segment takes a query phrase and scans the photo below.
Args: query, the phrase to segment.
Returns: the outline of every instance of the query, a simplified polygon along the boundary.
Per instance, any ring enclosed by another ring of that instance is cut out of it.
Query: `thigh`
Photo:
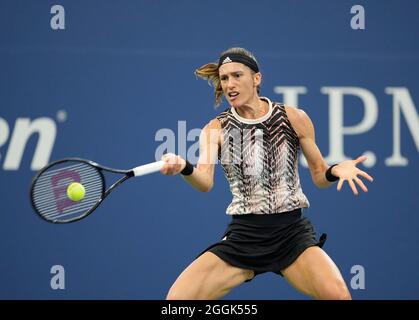
[[[230,265],[211,252],[205,252],[187,267],[180,275],[170,289],[166,299],[173,299],[177,300],[186,299],[217,299],[222,297],[235,287],[254,276],[254,271],[243,269]]]
[[[317,299],[351,299],[350,294],[339,270],[330,257],[320,248],[316,246],[313,246],[308,248],[288,267],[281,271],[284,276],[296,289],[305,294]]]

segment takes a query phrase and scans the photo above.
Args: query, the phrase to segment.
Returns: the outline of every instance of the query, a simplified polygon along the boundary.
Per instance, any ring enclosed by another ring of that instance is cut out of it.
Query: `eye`
[[[222,80],[220,81],[226,81],[227,79],[227,77],[226,76],[222,76],[220,79]]]
[[[238,78],[242,75],[240,74],[235,74],[234,76],[236,77],[234,78]]]

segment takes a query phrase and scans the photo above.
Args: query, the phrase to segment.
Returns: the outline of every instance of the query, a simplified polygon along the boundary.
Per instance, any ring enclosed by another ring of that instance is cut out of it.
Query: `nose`
[[[229,78],[227,82],[227,88],[231,90],[232,89],[233,89],[235,85],[234,80],[235,79]]]

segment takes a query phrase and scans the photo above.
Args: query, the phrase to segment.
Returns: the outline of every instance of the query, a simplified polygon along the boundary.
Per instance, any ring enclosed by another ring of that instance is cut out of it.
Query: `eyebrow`
[[[241,70],[237,71],[235,71],[228,73],[220,74],[220,78],[224,76],[236,74],[241,73],[245,73]]]

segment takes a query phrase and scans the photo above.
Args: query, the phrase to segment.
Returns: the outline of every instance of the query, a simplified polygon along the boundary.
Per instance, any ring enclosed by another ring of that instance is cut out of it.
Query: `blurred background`
[[[319,233],[329,234],[324,248],[339,267],[354,299],[419,299],[419,214],[418,196],[419,106],[419,3],[415,1],[342,1],[322,0],[246,1],[232,0],[194,1],[190,0],[124,1],[0,1],[0,299],[163,299],[177,276],[205,248],[220,239],[230,219],[225,213],[232,196],[219,164],[216,169],[216,184],[210,193],[198,193],[178,177],[167,177],[158,173],[129,181],[120,187],[90,216],[79,222],[66,225],[53,225],[43,221],[32,211],[29,199],[29,185],[36,171],[51,161],[67,157],[79,157],[93,160],[105,166],[127,169],[159,159],[159,152],[165,150],[194,158],[199,129],[228,106],[225,102],[219,109],[214,109],[212,88],[194,76],[194,70],[202,64],[217,60],[221,51],[234,46],[244,47],[256,54],[263,76],[262,96],[303,108],[315,123],[317,144],[330,164],[367,153],[369,160],[361,167],[375,178],[367,194],[353,195],[347,185],[338,193],[334,187],[324,190],[315,188],[303,159],[300,163],[301,186],[312,204],[305,212]],[[307,299],[276,274],[264,274],[234,290],[224,299]],[[65,274],[65,288],[53,289],[57,270]]]

